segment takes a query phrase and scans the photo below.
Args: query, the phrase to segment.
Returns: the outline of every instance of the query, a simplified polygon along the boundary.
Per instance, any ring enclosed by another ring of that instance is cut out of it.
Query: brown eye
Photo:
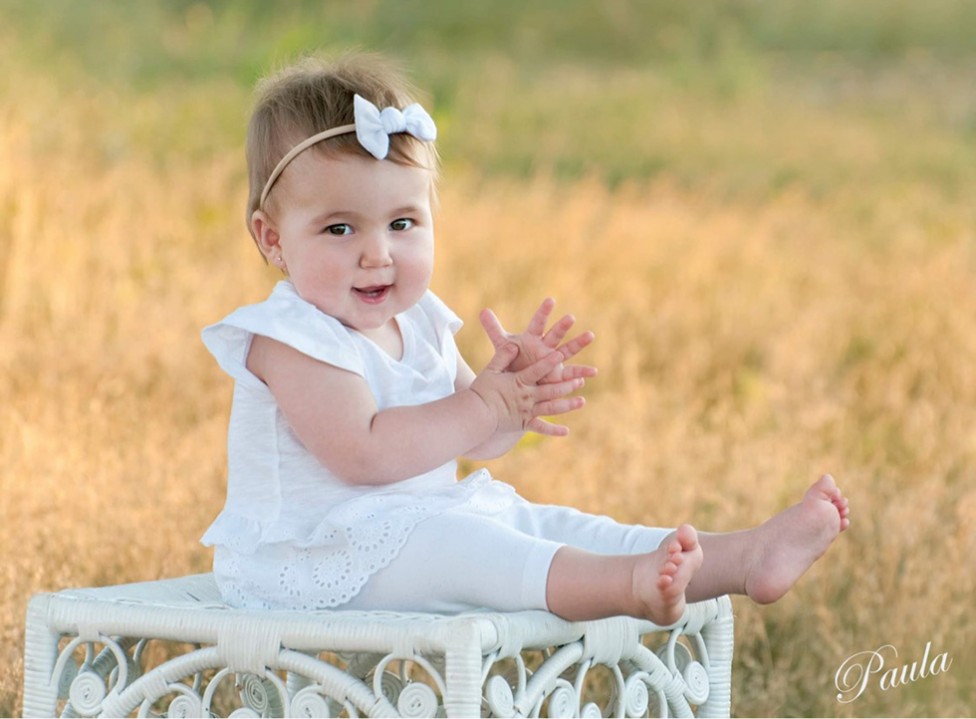
[[[340,236],[348,235],[352,233],[352,228],[348,224],[342,223],[327,226],[324,231],[329,234]]]

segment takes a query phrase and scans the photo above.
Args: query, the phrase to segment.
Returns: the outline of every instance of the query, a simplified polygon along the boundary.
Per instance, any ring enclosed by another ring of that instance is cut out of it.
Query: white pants
[[[550,565],[555,554],[564,544],[594,553],[613,555],[646,553],[655,550],[672,530],[620,524],[606,516],[590,515],[568,507],[533,504],[519,498],[512,506],[498,514],[488,515],[455,509],[426,519],[417,525],[396,558],[388,566],[374,574],[354,598],[339,608],[346,609],[436,612],[445,613],[487,608],[502,611],[547,609],[546,587]]]

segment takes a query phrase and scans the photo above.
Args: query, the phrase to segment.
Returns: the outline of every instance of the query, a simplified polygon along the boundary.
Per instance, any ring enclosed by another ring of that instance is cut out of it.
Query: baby
[[[478,374],[462,358],[453,339],[462,322],[429,288],[434,260],[433,206],[438,168],[435,122],[412,98],[397,70],[373,55],[348,55],[333,63],[306,60],[263,81],[246,140],[250,190],[246,222],[262,256],[285,275],[264,302],[240,308],[203,332],[205,344],[235,381],[229,440],[228,498],[224,509],[202,540],[214,548],[214,574],[228,604],[246,607],[315,609],[327,607],[442,612],[481,608],[500,610],[545,609],[572,621],[627,614],[667,625],[679,620],[687,602],[740,592],[763,604],[781,598],[849,523],[848,503],[829,475],[812,484],[798,503],[755,528],[720,535],[698,532],[686,523],[674,530],[628,525],[566,507],[532,504],[483,469],[458,482],[456,458],[490,459],[508,452],[526,431],[561,437],[569,430],[546,419],[584,407],[578,392],[597,370],[568,362],[594,340],[589,332],[569,338],[574,319],[567,315],[547,329],[554,302],[545,300],[521,333],[509,333],[489,310],[480,319],[496,353]]]

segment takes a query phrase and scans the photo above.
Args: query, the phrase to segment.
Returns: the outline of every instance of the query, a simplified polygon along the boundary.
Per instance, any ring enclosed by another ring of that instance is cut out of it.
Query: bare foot
[[[637,610],[636,614],[662,626],[668,626],[679,620],[684,613],[686,602],[685,591],[691,579],[702,564],[703,555],[696,530],[690,525],[686,524],[679,527],[673,535],[654,552],[642,556],[634,568],[632,584]]]
[[[809,488],[801,502],[776,515],[755,529],[753,560],[746,576],[745,586],[746,594],[755,601],[762,604],[774,602],[783,596],[812,564],[824,553],[840,532],[844,531],[850,524],[848,503],[830,475],[824,475]]]

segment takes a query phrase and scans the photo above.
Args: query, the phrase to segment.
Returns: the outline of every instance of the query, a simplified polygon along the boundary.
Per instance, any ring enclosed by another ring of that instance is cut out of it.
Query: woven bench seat
[[[230,608],[221,601],[211,574],[204,574],[166,580],[34,595],[27,611],[24,672],[24,716],[309,716],[642,716],[648,714],[687,716],[729,716],[733,615],[728,597],[690,605],[679,623],[665,628],[625,616],[589,622],[568,622],[546,612],[479,612],[450,615],[339,611],[256,611]]]

